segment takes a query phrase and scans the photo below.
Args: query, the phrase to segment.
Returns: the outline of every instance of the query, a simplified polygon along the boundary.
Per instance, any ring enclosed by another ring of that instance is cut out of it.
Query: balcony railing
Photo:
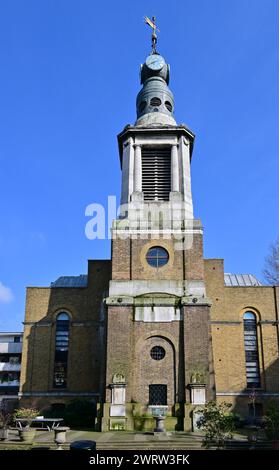
[[[21,364],[19,363],[4,362],[0,362],[0,371],[14,371],[12,372],[20,371],[21,369]]]
[[[20,382],[19,380],[15,380],[2,382],[1,381],[0,379],[0,389],[1,391],[1,387],[19,387]]]
[[[22,351],[22,343],[4,342],[6,343],[0,343],[0,353],[21,353]]]

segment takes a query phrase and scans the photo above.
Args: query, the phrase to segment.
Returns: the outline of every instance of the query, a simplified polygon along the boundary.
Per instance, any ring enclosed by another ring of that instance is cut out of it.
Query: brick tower
[[[119,218],[114,221],[112,229],[112,276],[107,300],[107,321],[106,394],[102,424],[102,429],[147,429],[153,427],[152,413],[157,405],[166,411],[166,428],[191,430],[193,425],[193,410],[214,397],[215,385],[212,355],[210,320],[211,303],[206,294],[204,278],[203,231],[200,221],[195,219],[193,213],[190,166],[195,135],[184,125],[177,125],[174,116],[174,97],[168,86],[170,68],[154,46],[152,52],[141,67],[141,89],[137,97],[137,119],[135,125],[127,125],[118,137],[122,175],[121,212]]]

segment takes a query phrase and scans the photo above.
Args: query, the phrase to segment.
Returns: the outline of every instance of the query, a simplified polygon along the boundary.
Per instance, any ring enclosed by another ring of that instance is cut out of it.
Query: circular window
[[[167,102],[166,100],[165,105],[169,112],[172,112],[173,108],[171,103],[168,101]]]
[[[155,97],[150,100],[150,105],[156,107],[160,106],[161,104],[161,100],[157,97]]]
[[[149,249],[146,255],[146,259],[148,263],[150,266],[158,268],[163,266],[167,264],[169,260],[169,255],[166,249],[156,246],[158,247],[153,247]]]
[[[150,354],[152,359],[157,360],[162,360],[165,356],[165,349],[163,347],[159,346],[155,346],[151,348]]]
[[[139,112],[143,112],[147,104],[147,103],[145,100],[141,102],[139,106]]]

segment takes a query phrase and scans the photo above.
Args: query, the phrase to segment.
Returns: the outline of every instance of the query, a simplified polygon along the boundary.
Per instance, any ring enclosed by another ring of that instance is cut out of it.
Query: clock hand
[[[150,65],[158,63],[157,59],[156,61],[155,59],[154,61],[150,63]]]

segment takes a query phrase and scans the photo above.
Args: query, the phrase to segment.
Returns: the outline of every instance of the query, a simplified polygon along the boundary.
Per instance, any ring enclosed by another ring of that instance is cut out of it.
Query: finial
[[[156,49],[157,41],[157,36],[156,31],[159,32],[161,32],[160,31],[155,23],[157,17],[153,16],[151,21],[146,15],[144,18],[146,24],[148,24],[152,29],[152,54],[156,54],[158,53]]]

